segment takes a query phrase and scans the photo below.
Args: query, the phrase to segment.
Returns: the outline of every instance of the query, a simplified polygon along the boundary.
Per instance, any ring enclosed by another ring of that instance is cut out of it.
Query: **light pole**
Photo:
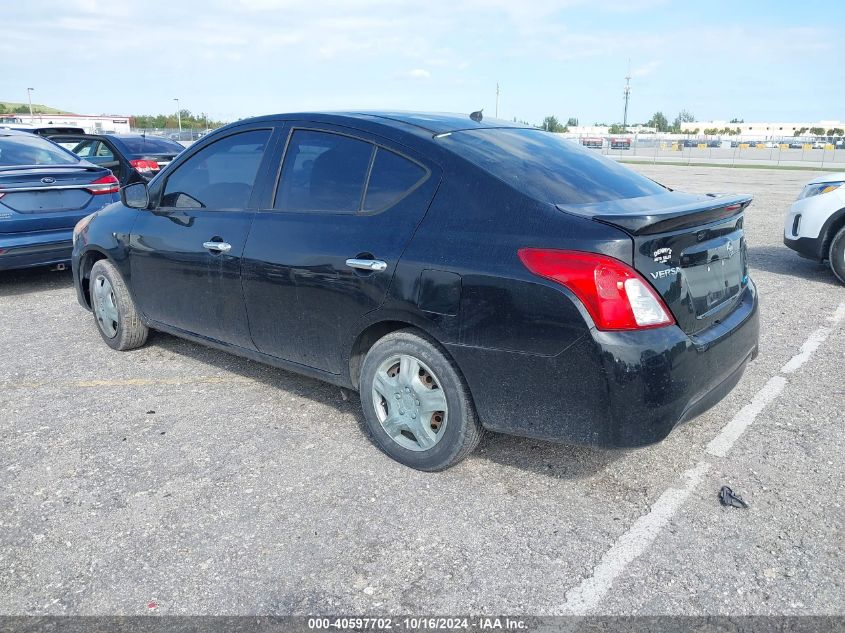
[[[32,123],[33,117],[34,119],[32,104],[32,100],[31,95],[34,90],[34,88],[29,87],[31,88],[27,88],[28,97],[29,103],[30,119],[30,123]]]
[[[175,103],[176,101],[177,111],[177,116],[178,126],[180,138],[181,139],[182,126],[181,125],[181,115],[179,102],[179,98],[174,98]]]

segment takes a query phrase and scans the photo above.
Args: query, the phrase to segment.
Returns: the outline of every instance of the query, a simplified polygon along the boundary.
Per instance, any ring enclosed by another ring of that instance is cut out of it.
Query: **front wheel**
[[[143,324],[130,294],[122,278],[116,268],[110,261],[104,259],[96,262],[91,270],[89,290],[94,317],[101,336],[108,346],[116,350],[123,351],[140,347],[145,343],[148,335],[148,328]]]
[[[412,468],[427,471],[443,470],[459,462],[477,446],[483,429],[477,420],[469,392],[458,369],[436,342],[415,330],[401,330],[387,335],[375,343],[364,360],[360,381],[360,395],[368,430],[377,445],[392,458]]]
[[[831,242],[829,253],[829,257],[830,265],[834,273],[842,283],[845,283],[845,227],[842,227],[836,234]]]

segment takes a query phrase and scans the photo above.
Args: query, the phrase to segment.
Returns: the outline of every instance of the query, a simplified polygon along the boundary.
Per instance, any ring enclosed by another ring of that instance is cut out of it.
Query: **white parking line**
[[[638,558],[657,537],[662,529],[667,525],[709,470],[710,464],[704,457],[692,468],[680,475],[680,484],[665,490],[652,506],[648,513],[642,516],[623,534],[616,541],[593,569],[593,573],[567,592],[562,609],[563,614],[585,615],[593,611],[610,590],[615,579],[623,573],[629,564]],[[776,375],[769,379],[754,396],[749,404],[745,405],[711,441],[705,449],[705,453],[717,457],[725,457],[737,440],[767,406],[781,394],[788,381],[784,376]],[[832,326],[815,330],[801,346],[801,350],[782,369],[782,373],[791,373],[807,362],[833,329]],[[842,303],[827,320],[834,325],[845,319],[845,303]]]
[[[626,567],[643,553],[686,500],[711,465],[703,461],[682,474],[682,482],[680,486],[666,489],[653,505],[648,513],[642,516],[627,530],[603,556],[591,575],[566,593],[566,600],[563,606],[563,614],[586,615],[595,608],[610,589],[614,580],[623,573]]]
[[[705,449],[706,453],[719,457],[725,457],[735,442],[750,425],[767,405],[777,398],[787,383],[787,379],[778,375],[771,378],[755,395],[750,403],[744,406],[710,442]]]
[[[805,364],[816,350],[827,338],[833,330],[833,326],[839,322],[845,318],[845,303],[841,303],[831,316],[827,317],[827,320],[832,323],[832,326],[820,328],[813,332],[802,345],[798,354],[792,357],[781,369],[781,373],[792,373]]]

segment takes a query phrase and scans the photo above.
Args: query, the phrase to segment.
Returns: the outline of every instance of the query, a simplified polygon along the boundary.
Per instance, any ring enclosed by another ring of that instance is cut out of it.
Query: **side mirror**
[[[137,209],[146,209],[149,204],[149,195],[146,183],[135,183],[124,187],[120,191],[121,200],[125,206]]]

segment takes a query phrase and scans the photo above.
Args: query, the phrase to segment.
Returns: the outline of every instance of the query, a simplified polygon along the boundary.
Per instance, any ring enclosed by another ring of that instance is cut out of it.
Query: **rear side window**
[[[274,205],[275,209],[289,211],[355,213],[360,209],[367,175],[372,157],[374,146],[368,142],[332,133],[308,130],[295,130],[290,139],[285,155],[279,186]]]
[[[391,151],[379,148],[376,154],[366,192],[363,210],[371,212],[385,208],[392,205],[405,195],[424,179],[426,171],[423,167]]]
[[[519,190],[538,200],[554,204],[573,204],[590,203],[654,195],[667,192],[665,188],[627,168],[588,149],[582,148],[578,143],[541,130],[505,128],[459,131],[437,138],[444,146]]]
[[[271,130],[255,130],[231,135],[204,148],[189,158],[174,171],[167,181],[161,203],[161,207],[190,208],[233,209],[246,208],[252,192],[258,170],[271,134]]]
[[[64,165],[73,165],[80,161],[72,154],[64,150],[55,144],[34,134],[6,135],[0,134],[0,166]]]

